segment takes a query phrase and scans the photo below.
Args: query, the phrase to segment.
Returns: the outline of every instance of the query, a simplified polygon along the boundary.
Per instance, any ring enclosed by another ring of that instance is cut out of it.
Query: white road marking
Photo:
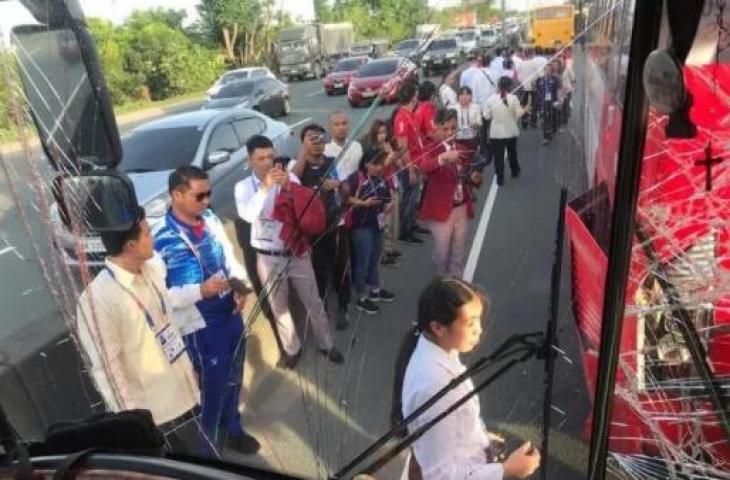
[[[312,117],[308,117],[306,118],[293,124],[289,125],[288,126],[293,129],[297,127],[313,120]]]
[[[324,94],[324,91],[322,90],[318,90],[320,91],[317,91],[310,93],[305,96],[306,98],[310,98],[314,96]]]
[[[0,255],[3,255],[14,251],[16,247],[12,247],[8,246],[10,247],[6,247],[1,250],[0,251]]]
[[[469,254],[463,276],[464,280],[469,282],[473,281],[476,268],[482,250],[487,228],[496,199],[498,188],[496,181],[496,177],[494,177],[490,187],[487,199],[485,203],[477,230]]]

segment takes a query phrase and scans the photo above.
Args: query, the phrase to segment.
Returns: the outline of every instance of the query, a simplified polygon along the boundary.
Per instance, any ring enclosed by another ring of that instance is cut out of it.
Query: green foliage
[[[432,23],[432,15],[427,0],[335,0],[332,8],[331,21],[348,21],[354,24],[357,40],[372,39],[387,39],[394,43],[415,34],[417,24]]]
[[[213,83],[224,67],[221,56],[217,51],[196,43],[181,27],[185,12],[172,10],[157,9],[143,12],[134,12],[123,26],[115,27],[109,22],[98,19],[88,19],[87,23],[95,41],[113,103],[117,105],[136,100],[160,100],[203,88]]]

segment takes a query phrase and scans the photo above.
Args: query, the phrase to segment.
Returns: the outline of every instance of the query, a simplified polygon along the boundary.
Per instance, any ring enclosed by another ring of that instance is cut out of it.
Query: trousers
[[[313,269],[311,257],[308,253],[300,257],[283,257],[266,255],[259,253],[257,257],[257,264],[259,275],[269,290],[269,298],[283,350],[290,355],[295,355],[300,351],[301,343],[297,333],[289,307],[289,290],[293,287],[304,306],[307,312],[308,321],[307,325],[311,324],[319,348],[329,350],[333,347],[333,343],[327,315],[318,291]]]
[[[384,249],[387,253],[396,250],[396,243],[399,237],[400,227],[400,189],[398,189],[391,191],[392,203],[392,208],[386,215],[386,222],[383,234],[384,242]]]
[[[466,241],[468,230],[468,219],[466,205],[461,205],[453,209],[447,220],[442,222],[434,221],[427,221],[426,225],[432,233],[434,245],[432,257],[436,275],[453,275],[461,278],[465,269],[466,247]]]
[[[504,163],[505,151],[506,151],[512,176],[519,174],[520,170],[517,155],[517,137],[510,137],[512,138],[492,139],[492,147],[494,158],[496,178],[498,183],[501,184],[504,178]]]
[[[362,227],[353,229],[353,275],[356,288],[359,298],[363,298],[367,296],[368,292],[367,287],[375,289],[380,287],[379,276],[379,262],[382,252],[382,232],[379,228],[367,227]]]
[[[325,301],[330,284],[337,294],[339,311],[346,311],[351,300],[351,292],[352,284],[350,262],[351,257],[349,231],[343,226],[337,226],[334,230],[317,239],[312,248],[312,263],[318,291],[321,299]]]
[[[245,338],[243,334],[243,322],[240,314],[233,314],[224,318],[206,319],[207,326],[183,337],[199,381],[201,393],[201,422],[203,431],[216,447],[227,439],[240,437],[243,433],[238,405],[243,375],[243,368],[245,356]]]
[[[412,185],[410,184],[408,170],[405,169],[398,173],[402,193],[400,205],[400,237],[407,237],[413,234],[416,223],[417,213],[420,201],[419,197],[420,191],[418,182]]]

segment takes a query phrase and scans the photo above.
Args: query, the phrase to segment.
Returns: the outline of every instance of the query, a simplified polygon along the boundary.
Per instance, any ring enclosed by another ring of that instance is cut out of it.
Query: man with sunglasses
[[[185,166],[175,170],[169,177],[168,187],[172,202],[164,221],[155,230],[155,247],[167,266],[167,286],[170,292],[173,314],[184,340],[200,382],[203,428],[214,443],[247,454],[256,453],[260,447],[256,439],[243,431],[238,406],[245,354],[245,338],[241,314],[249,288],[245,271],[235,258],[232,245],[227,236],[220,220],[209,208],[211,192],[207,174],[197,167]]]

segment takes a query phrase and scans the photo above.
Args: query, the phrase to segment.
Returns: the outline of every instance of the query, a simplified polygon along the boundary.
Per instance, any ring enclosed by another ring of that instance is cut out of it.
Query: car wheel
[[[288,116],[291,112],[291,106],[290,101],[288,97],[285,97],[283,102],[282,111],[282,113],[281,111],[282,116]]]

